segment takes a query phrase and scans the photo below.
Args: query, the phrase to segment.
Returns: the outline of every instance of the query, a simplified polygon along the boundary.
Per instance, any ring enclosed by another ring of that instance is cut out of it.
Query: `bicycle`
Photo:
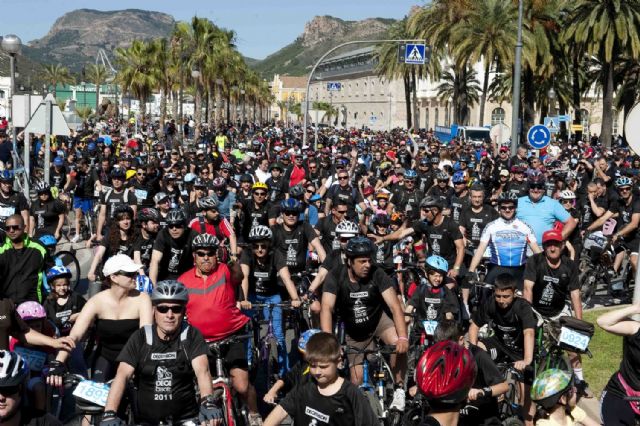
[[[364,355],[362,366],[363,374],[362,384],[359,387],[365,395],[372,409],[380,421],[380,426],[398,426],[402,424],[402,413],[389,408],[390,402],[393,398],[394,388],[391,369],[384,356],[395,353],[396,349],[395,345],[384,345],[376,344],[376,349],[361,349],[347,346],[343,352],[346,354],[360,354]],[[377,364],[375,371],[371,375],[370,368],[369,355],[372,355]]]
[[[71,272],[70,284],[72,292],[76,290],[80,282],[81,278],[81,273],[80,264],[75,254],[77,250],[72,247],[68,250],[64,250],[57,252],[53,255],[53,258],[55,265],[67,267]]]
[[[223,413],[223,426],[249,426],[249,414],[247,408],[238,399],[231,388],[229,375],[224,366],[224,362],[223,349],[230,344],[244,341],[252,338],[252,334],[245,334],[247,335],[231,336],[216,342],[208,342],[208,346],[214,361],[215,369],[212,373],[213,394],[216,399],[220,401],[220,405]]]
[[[89,380],[77,374],[67,373],[63,379],[63,389],[71,390],[75,398],[75,414],[74,419],[83,418],[88,419],[90,425],[99,425],[101,420],[109,391],[109,385]],[[54,414],[59,418],[62,404],[62,393],[59,393],[57,406],[53,410]]]

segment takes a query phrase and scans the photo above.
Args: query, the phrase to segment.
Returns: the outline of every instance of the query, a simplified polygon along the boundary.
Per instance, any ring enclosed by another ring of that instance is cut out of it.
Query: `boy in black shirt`
[[[310,366],[311,381],[299,385],[284,398],[270,414],[264,422],[264,426],[270,426],[279,425],[289,415],[296,424],[322,424],[338,426],[366,426],[377,424],[378,420],[369,405],[364,394],[356,386],[337,375],[340,362],[340,347],[336,338],[329,333],[321,332],[310,338],[307,347],[307,360]]]

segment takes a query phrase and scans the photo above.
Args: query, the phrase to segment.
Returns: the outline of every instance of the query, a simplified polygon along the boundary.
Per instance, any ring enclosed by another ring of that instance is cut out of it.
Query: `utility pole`
[[[519,125],[520,95],[521,89],[521,63],[523,43],[522,39],[523,11],[523,0],[519,0],[518,26],[517,35],[517,40],[515,56],[512,105],[512,120],[511,155],[514,156],[516,155],[519,136],[520,132]]]

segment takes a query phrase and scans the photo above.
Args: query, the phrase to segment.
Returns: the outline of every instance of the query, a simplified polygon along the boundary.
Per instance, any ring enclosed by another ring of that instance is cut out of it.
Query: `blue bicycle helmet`
[[[89,143],[87,146],[87,150],[90,152],[96,151],[97,146],[96,145],[95,143]]]
[[[301,203],[297,199],[291,198],[289,198],[282,201],[281,200],[280,207],[282,212],[288,211],[292,212],[290,211],[300,212],[301,208]]]
[[[445,275],[448,273],[448,262],[442,256],[432,255],[427,258],[425,263],[427,270],[434,270],[441,273]]]
[[[60,167],[64,165],[64,159],[61,157],[55,157],[53,161],[54,166],[56,166]]]
[[[632,181],[630,178],[623,176],[624,177],[620,177],[615,180],[615,187],[618,188],[626,186],[630,186],[632,185]]]
[[[455,173],[454,173],[452,181],[454,184],[465,183],[466,183],[467,179],[464,172],[460,171],[459,171]]]
[[[56,239],[53,235],[47,234],[39,237],[39,241],[45,248],[54,247],[58,244]]]
[[[61,266],[55,266],[49,269],[46,274],[47,281],[51,281],[60,278],[71,278],[72,275],[71,270],[64,266],[60,265]]]
[[[305,331],[301,334],[301,335],[298,341],[298,349],[302,355],[306,353],[306,347],[309,340],[312,336],[321,332],[321,330],[317,329],[310,329]]]
[[[4,171],[0,172],[0,181],[7,182],[12,182],[14,179],[14,172],[11,170],[2,170]]]
[[[404,178],[407,179],[413,179],[417,178],[417,173],[415,170],[411,169],[407,169],[404,173]]]

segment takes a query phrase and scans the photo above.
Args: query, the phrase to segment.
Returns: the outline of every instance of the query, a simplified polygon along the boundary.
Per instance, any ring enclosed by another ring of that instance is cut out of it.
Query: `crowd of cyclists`
[[[374,425],[381,421],[360,386],[369,378],[365,359],[378,347],[390,348],[388,412],[400,413],[397,424],[448,425],[498,425],[505,421],[501,406],[511,388],[503,367],[519,373],[517,399],[519,424],[634,425],[640,418],[640,324],[630,318],[640,312],[638,303],[604,314],[597,322],[605,331],[624,336],[623,360],[602,394],[602,419],[591,419],[575,404],[578,398],[593,398],[582,369],[581,348],[566,346],[567,364],[537,369],[538,332],[547,322],[584,327],[580,263],[585,239],[595,233],[607,238],[614,257],[609,275],[616,279],[628,263],[635,272],[640,241],[640,158],[620,143],[606,149],[597,141],[556,141],[540,152],[521,145],[513,157],[508,146],[455,140],[444,145],[429,130],[376,132],[365,129],[322,129],[311,147],[302,144],[303,129],[278,123],[231,125],[211,131],[204,127],[201,140],[183,139],[150,121],[135,134],[132,124],[109,120],[64,138],[52,138],[50,179],[34,182],[32,198],[16,190],[12,162],[0,165],[0,225],[4,239],[0,248],[0,424],[60,424],[75,413],[66,405],[55,414],[51,408],[52,389],[63,389],[73,374],[111,385],[98,424],[244,424],[236,411],[232,420],[218,387],[224,371],[247,425],[277,425],[289,418],[297,425]],[[85,244],[92,253],[87,279],[102,286],[96,294],[81,295],[71,281],[72,271],[51,258],[51,240]],[[276,341],[274,377],[259,381],[265,320]],[[629,279],[622,288],[607,288],[606,300],[630,301]],[[46,144],[34,139],[34,165],[40,169]],[[423,400],[418,417],[403,416],[417,406]]]

